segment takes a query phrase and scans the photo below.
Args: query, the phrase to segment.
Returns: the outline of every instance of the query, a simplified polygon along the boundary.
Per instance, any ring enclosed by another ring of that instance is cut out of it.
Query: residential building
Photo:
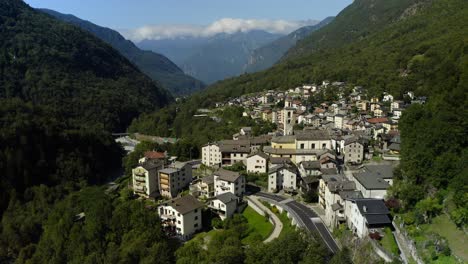
[[[214,172],[214,179],[215,195],[219,195],[224,193],[229,192],[241,198],[245,192],[246,182],[245,177],[236,172],[229,171],[221,168]]]
[[[348,163],[359,164],[363,162],[364,158],[364,154],[365,146],[362,140],[357,139],[359,138],[354,137],[345,141],[343,153],[344,155],[344,161]]]
[[[151,161],[146,161],[139,164],[136,168],[132,169],[132,182],[134,194],[147,198],[153,198],[159,196],[159,190],[158,171],[164,167],[163,161],[159,160],[153,160]]]
[[[218,144],[207,144],[202,147],[202,162],[204,165],[212,167],[213,166],[220,166],[221,164],[221,152]]]
[[[369,172],[364,172],[360,173],[353,173],[353,180],[356,184],[356,189],[360,191],[364,198],[371,198],[382,199],[387,195],[387,190],[391,185],[386,181],[377,175],[373,173]]]
[[[209,198],[214,197],[215,190],[214,189],[214,177],[213,175],[209,175],[204,177],[200,179],[195,180],[190,186],[189,188],[190,190],[190,194],[197,198],[202,198],[206,199]]]
[[[160,192],[162,196],[169,198],[173,198],[177,196],[180,192],[188,187],[192,180],[192,167],[190,163],[184,162],[175,162],[166,168],[159,170],[159,174]]]
[[[345,116],[340,114],[336,114],[338,115],[335,115],[334,120],[336,130],[337,129],[343,129],[344,120]]]
[[[221,166],[230,166],[236,163],[241,162],[245,164],[247,156],[251,153],[250,142],[249,140],[224,140],[220,143],[221,161]]]
[[[202,212],[203,204],[198,201],[197,199],[190,195],[186,195],[166,202],[159,206],[157,211],[161,219],[163,228],[169,236],[177,237],[183,240],[187,240],[196,232],[202,228]]]
[[[390,213],[383,200],[379,199],[355,199],[346,204],[347,208],[346,207],[345,211],[348,216],[348,220],[347,221],[349,229],[360,238],[363,238],[367,236],[371,233],[381,233],[383,228],[388,227],[393,228],[392,223],[391,217]]]
[[[232,217],[233,214],[237,212],[238,205],[240,201],[240,198],[230,192],[226,192],[209,199],[208,198],[207,204],[209,208],[219,215],[222,220]]]
[[[380,178],[386,181],[389,185],[393,185],[393,178],[394,176],[393,171],[393,167],[390,165],[365,165],[363,168],[363,172],[371,173],[375,175],[375,177]]]
[[[267,173],[268,169],[268,165],[269,157],[268,155],[262,152],[258,152],[250,155],[247,158],[247,172],[252,173]]]
[[[283,164],[277,165],[271,167],[268,172],[268,192],[277,192],[283,190],[286,192],[295,192],[299,189],[298,179],[298,175],[297,168],[293,165],[287,163]]]

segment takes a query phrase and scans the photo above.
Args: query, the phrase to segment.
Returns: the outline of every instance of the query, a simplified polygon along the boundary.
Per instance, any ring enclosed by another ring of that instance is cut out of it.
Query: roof
[[[269,160],[271,164],[278,164],[291,163],[291,159],[286,157],[270,157],[270,160]]]
[[[220,146],[220,152],[237,153],[250,153],[250,144],[246,145],[240,144],[224,144]]]
[[[316,176],[305,176],[307,177],[302,177],[302,180],[305,182],[303,183],[309,184],[318,182],[319,178]]]
[[[401,147],[399,143],[392,143],[388,148],[389,150],[396,151],[401,151]]]
[[[332,138],[327,130],[297,130],[299,131],[294,131],[297,140],[329,140]]]
[[[296,155],[300,154],[305,155],[313,155],[320,156],[324,151],[325,150],[307,149],[292,149],[294,148],[289,149],[283,148],[284,149],[277,148],[273,148],[269,146],[265,146],[263,150],[265,153],[279,155]]]
[[[337,169],[335,168],[322,168],[321,171],[323,175],[335,175],[337,173]]]
[[[330,191],[330,192],[335,193],[341,191],[351,191],[355,190],[356,187],[355,182],[346,180],[342,181],[334,181],[328,182],[327,186]]]
[[[373,118],[367,119],[367,122],[372,124],[383,123],[388,121],[388,118],[383,117],[381,118]]]
[[[334,174],[336,175],[322,175],[322,178],[326,183],[336,181],[334,182],[339,181],[344,181],[345,179],[345,177],[344,176],[339,174]]]
[[[213,184],[214,182],[214,176],[212,175],[208,175],[210,176],[206,176],[202,178],[201,177],[201,181],[207,184]]]
[[[178,172],[180,170],[178,170],[174,168],[166,168],[158,171],[161,173],[170,174]]]
[[[293,165],[286,163],[282,164],[280,164],[272,166],[269,168],[268,173],[278,172],[276,171],[281,170],[285,169],[293,173],[296,173],[296,167]]]
[[[342,199],[346,200],[350,199],[353,200],[363,198],[362,193],[359,191],[352,190],[354,191],[340,191],[339,194]]]
[[[224,168],[221,168],[214,172],[214,175],[219,177],[219,181],[220,180],[231,182],[235,182],[240,176],[241,175],[237,172],[235,172],[223,169]]]
[[[367,172],[376,174],[376,176],[385,179],[392,179],[394,175],[393,174],[393,167],[390,165],[367,165],[364,167],[364,171]]]
[[[232,201],[237,201],[238,197],[230,192],[226,192],[226,193],[221,194],[214,197],[213,198],[213,199],[217,199],[221,201],[222,203],[226,204],[231,202]]]
[[[343,208],[343,206],[337,203],[335,203],[331,205],[331,209],[334,211],[336,211]]]
[[[379,177],[375,174],[373,173],[366,172],[362,173],[359,173],[353,174],[354,178],[365,188],[368,190],[385,190],[390,187],[389,183],[388,183],[383,179]]]
[[[294,143],[296,139],[296,137],[292,135],[288,135],[290,136],[281,136],[272,138],[272,140],[271,141],[275,143]]]
[[[186,195],[166,202],[161,205],[169,206],[173,207],[176,211],[183,215],[192,211],[199,208],[204,207],[202,206],[204,205],[191,195]]]
[[[247,159],[248,158],[256,156],[259,156],[266,160],[270,159],[268,158],[270,157],[266,154],[262,152],[256,152],[258,153],[253,153],[249,155],[248,155]]]
[[[302,162],[301,163],[302,167],[306,170],[316,169],[320,169],[321,167],[320,162],[318,161],[304,161]]]
[[[365,198],[363,199],[356,199],[355,202],[359,210],[362,215],[377,215],[382,214],[386,215],[390,214],[390,212],[386,206],[383,200],[379,199]]]
[[[166,156],[164,152],[150,151],[148,151],[144,153],[144,156],[148,159],[164,159]]]
[[[366,220],[369,225],[374,225],[391,224],[392,222],[387,214],[379,214],[377,215],[365,215]]]
[[[163,166],[163,162],[159,160],[152,160],[150,161],[145,161],[144,163],[140,164],[140,166],[149,171],[150,170],[152,170],[156,168],[161,167]]]
[[[253,129],[250,127],[244,127],[242,128],[241,129],[241,130],[246,131],[247,132],[248,131],[249,132]]]

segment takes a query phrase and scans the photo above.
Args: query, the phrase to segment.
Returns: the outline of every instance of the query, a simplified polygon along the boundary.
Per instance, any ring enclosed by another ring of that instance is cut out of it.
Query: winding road
[[[266,198],[274,201],[284,205],[295,213],[302,223],[307,230],[312,231],[318,233],[331,252],[336,253],[339,251],[339,248],[329,231],[324,224],[318,215],[310,208],[294,200],[285,198],[277,195],[259,192],[255,194],[256,196]]]

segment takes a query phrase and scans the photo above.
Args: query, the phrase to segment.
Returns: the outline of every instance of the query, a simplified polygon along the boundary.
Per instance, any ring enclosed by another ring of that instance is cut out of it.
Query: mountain
[[[136,44],[140,47],[150,49],[156,52],[161,52],[173,60],[188,74],[207,83],[212,83],[230,77],[236,76],[244,72],[244,68],[252,51],[282,36],[278,34],[274,34],[259,30],[245,32],[239,32],[231,34],[222,33],[209,37],[188,37],[171,40],[147,40]]]
[[[166,105],[171,99],[170,95],[139,70],[116,50],[96,37],[72,25],[57,20],[45,14],[31,9],[20,1],[1,1],[2,5],[1,11],[0,52],[0,98],[8,98],[17,97],[35,104],[54,106],[57,111],[71,119],[78,122],[101,124],[103,128],[120,130],[125,128],[133,118],[142,112],[152,110]]]
[[[130,41],[126,39],[116,31],[111,29],[99,26],[71,15],[64,14],[48,9],[38,9],[58,19],[75,25],[91,33],[105,42],[109,44],[117,50],[124,56],[136,65],[141,71],[145,73],[154,80],[160,83],[174,95],[186,95],[204,88],[204,84],[192,77],[187,75],[175,64],[163,55],[150,51],[141,50]]]
[[[317,30],[330,23],[335,17],[328,17],[315,25],[307,26],[301,28],[291,33],[253,51],[248,60],[248,64],[245,67],[245,71],[250,73],[259,71],[264,70],[272,66],[279,61],[282,56],[299,41],[303,39],[313,32]]]

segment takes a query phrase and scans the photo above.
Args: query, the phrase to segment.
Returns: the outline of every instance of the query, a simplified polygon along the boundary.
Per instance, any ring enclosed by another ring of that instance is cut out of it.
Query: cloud
[[[254,30],[262,30],[273,33],[287,34],[301,27],[318,23],[318,21],[312,20],[297,21],[277,20],[242,19],[228,18],[224,18],[214,22],[207,26],[191,25],[150,25],[141,27],[136,29],[126,30],[120,30],[121,33],[127,38],[133,41],[138,42],[146,39],[150,40],[165,39],[171,39],[181,37],[207,37],[222,33],[226,33],[230,34],[238,32],[248,32]]]

